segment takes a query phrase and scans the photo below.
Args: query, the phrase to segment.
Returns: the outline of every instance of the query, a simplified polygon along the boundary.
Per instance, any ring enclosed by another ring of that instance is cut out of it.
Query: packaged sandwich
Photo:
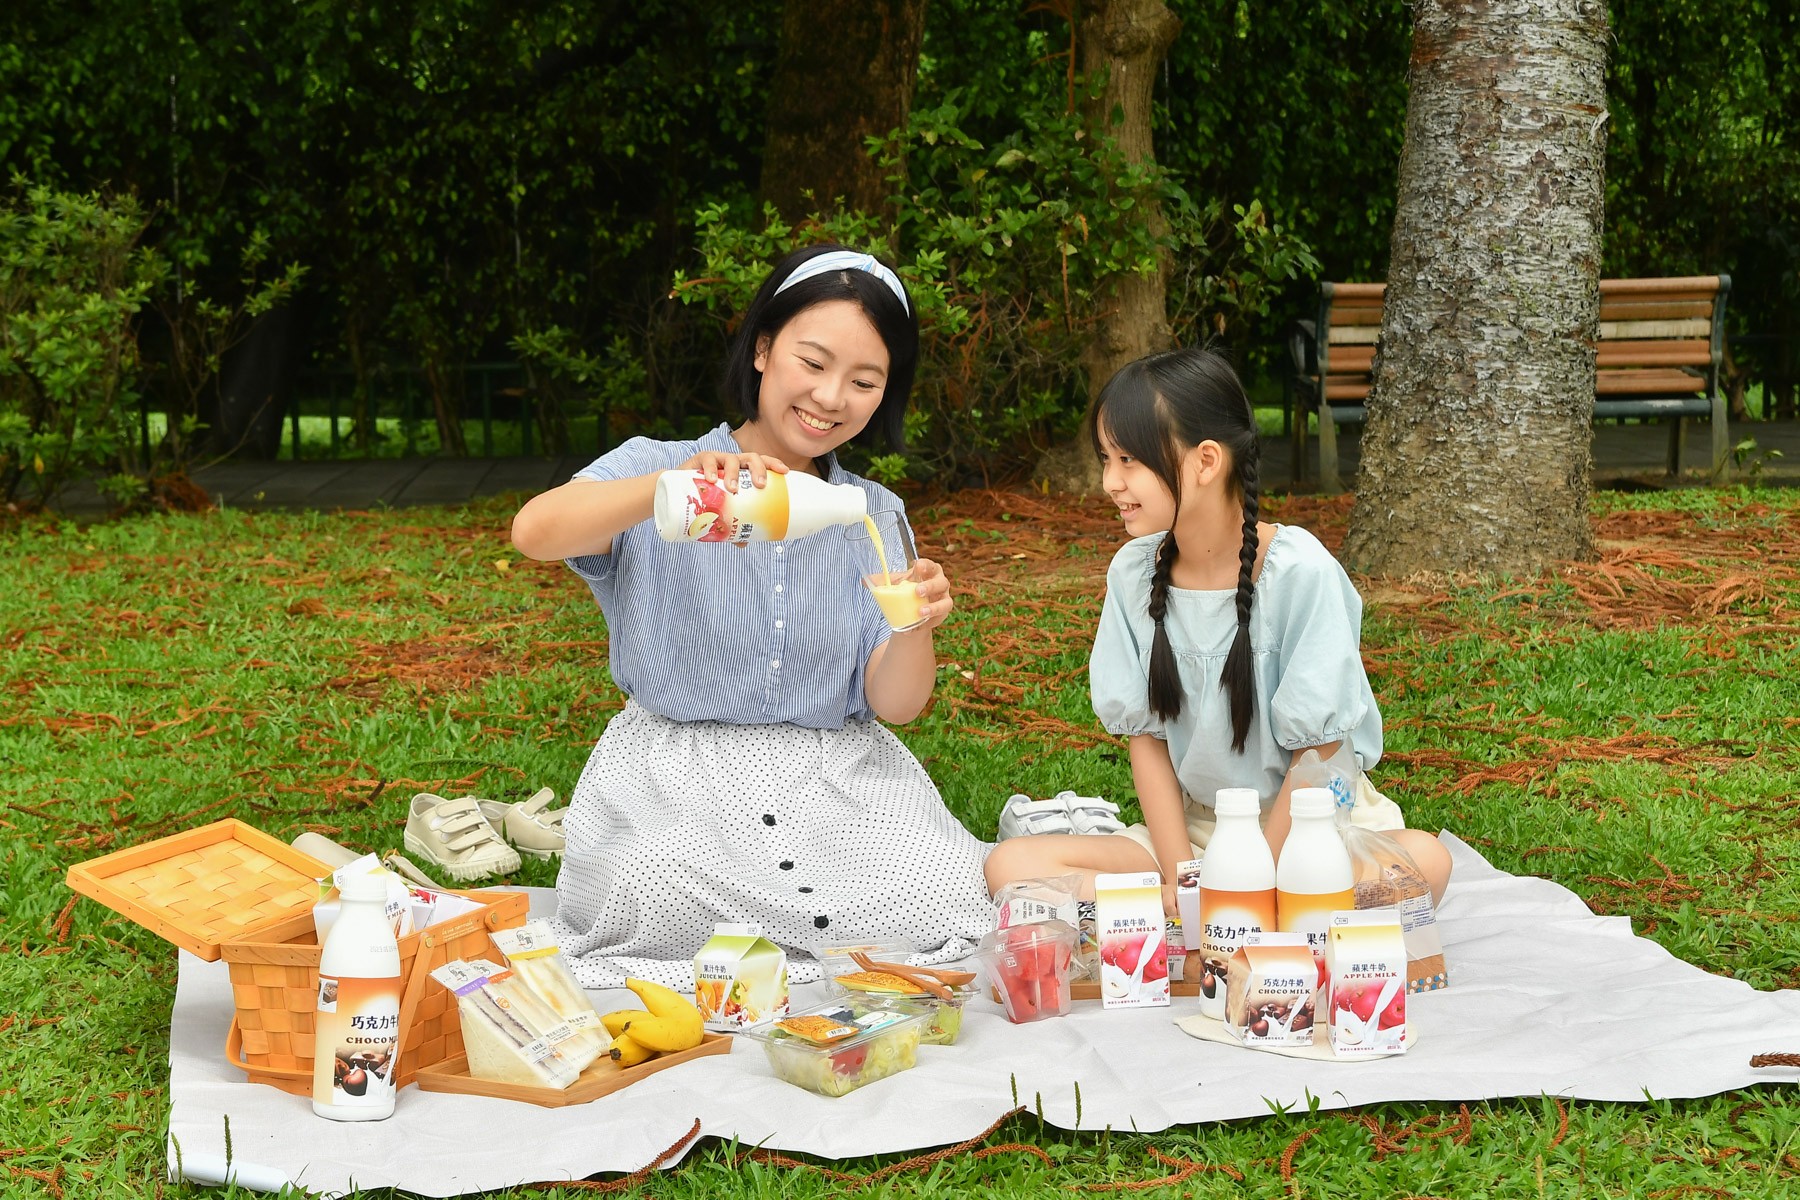
[[[476,1078],[535,1087],[568,1088],[597,1055],[597,1051],[575,1045],[576,1033],[505,968],[480,959],[472,961],[456,960],[432,972],[432,978],[452,991],[457,999],[463,1041],[470,1074]]]
[[[591,1044],[597,1056],[609,1042],[591,1001],[574,977],[547,921],[534,920],[521,927],[494,931],[491,937],[517,978],[522,981],[580,1037]]]

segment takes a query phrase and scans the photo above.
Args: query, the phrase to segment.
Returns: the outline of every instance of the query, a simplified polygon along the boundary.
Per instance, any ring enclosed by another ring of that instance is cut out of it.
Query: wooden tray
[[[604,1057],[589,1066],[568,1089],[560,1089],[501,1083],[473,1078],[468,1073],[466,1056],[458,1056],[418,1070],[414,1080],[421,1090],[494,1097],[549,1107],[561,1107],[586,1103],[624,1088],[663,1069],[698,1058],[731,1052],[731,1035],[707,1032],[700,1045],[688,1050],[661,1055],[631,1068],[620,1068]]]
[[[1093,1001],[1102,999],[1099,981],[1089,979],[1072,981],[1070,987],[1072,1001]],[[1200,993],[1199,981],[1170,981],[1170,996],[1175,997],[1198,997]],[[990,985],[990,996],[996,1004],[1002,1002],[998,991]]]
[[[1098,980],[1076,980],[1071,983],[1071,999],[1077,1001],[1101,1000],[1101,986]],[[1198,997],[1200,993],[1199,981],[1174,980],[1170,982],[1170,996],[1175,997]]]
[[[330,867],[239,820],[227,819],[73,865],[66,875],[68,886],[207,961],[217,961],[224,941],[253,934],[274,942],[294,938],[313,930],[312,907],[317,898],[317,878],[330,874]]]

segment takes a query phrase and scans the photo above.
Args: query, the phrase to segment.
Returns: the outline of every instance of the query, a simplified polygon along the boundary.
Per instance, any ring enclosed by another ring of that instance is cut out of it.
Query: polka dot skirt
[[[590,988],[621,986],[626,974],[691,991],[693,957],[719,921],[758,923],[770,939],[788,949],[793,983],[818,978],[810,947],[848,940],[899,939],[913,944],[919,962],[949,961],[966,953],[992,926],[995,914],[981,870],[989,846],[971,836],[948,810],[920,764],[892,733],[877,722],[851,722],[841,729],[671,721],[631,703],[609,723],[577,783],[564,824],[567,846],[558,881],[557,932],[579,982]]]

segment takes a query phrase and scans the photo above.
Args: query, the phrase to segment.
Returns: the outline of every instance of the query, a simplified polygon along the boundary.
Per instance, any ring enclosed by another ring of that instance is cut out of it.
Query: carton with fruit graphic
[[[1097,934],[1103,1003],[1106,1008],[1137,1008],[1169,1005],[1169,963],[1160,874],[1153,872],[1121,874],[1100,874],[1095,877]]]
[[[1315,1015],[1314,999],[1319,983],[1319,971],[1304,933],[1249,933],[1229,964],[1225,1022],[1227,1030],[1246,1045],[1254,1047],[1304,1047],[1313,1044]]]
[[[1408,956],[1401,913],[1393,907],[1334,912],[1327,932],[1326,959],[1330,1044],[1338,1057],[1361,1057],[1402,1053],[1407,1047],[1407,990]]]
[[[719,924],[694,959],[696,1001],[707,1029],[725,1032],[741,1031],[789,1014],[789,988],[785,953],[762,935],[761,927],[753,924]]]

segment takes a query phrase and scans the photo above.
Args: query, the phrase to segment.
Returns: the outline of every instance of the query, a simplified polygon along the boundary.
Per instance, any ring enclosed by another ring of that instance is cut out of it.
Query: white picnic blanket
[[[1501,873],[1453,835],[1444,836],[1456,863],[1452,887],[1438,913],[1453,986],[1411,1001],[1421,1043],[1406,1056],[1376,1061],[1324,1062],[1289,1059],[1195,1039],[1174,1026],[1196,1002],[1178,998],[1172,1009],[1111,1012],[1083,1003],[1072,1016],[1013,1027],[985,997],[972,1003],[957,1046],[921,1048],[917,1067],[837,1099],[822,1098],[775,1079],[758,1044],[740,1039],[730,1054],[685,1063],[589,1104],[558,1109],[406,1089],[391,1120],[358,1125],[318,1120],[305,1099],[246,1082],[221,1056],[232,1007],[224,968],[183,954],[171,1034],[170,1176],[214,1183],[224,1179],[227,1118],[232,1170],[241,1185],[270,1191],[290,1182],[320,1193],[390,1186],[433,1197],[637,1169],[680,1140],[698,1117],[703,1134],[839,1159],[932,1147],[974,1137],[1015,1105],[1014,1094],[1063,1128],[1160,1130],[1176,1124],[1254,1117],[1316,1095],[1327,1109],[1384,1101],[1451,1101],[1538,1095],[1621,1101],[1708,1095],[1760,1082],[1800,1080],[1800,1069],[1751,1069],[1752,1054],[1800,1050],[1800,991],[1762,992],[1682,962],[1653,942],[1632,935],[1627,919],[1595,916],[1569,891],[1550,881]],[[637,1005],[628,992],[593,993],[602,1010]],[[554,904],[554,893],[539,891],[533,906]]]

